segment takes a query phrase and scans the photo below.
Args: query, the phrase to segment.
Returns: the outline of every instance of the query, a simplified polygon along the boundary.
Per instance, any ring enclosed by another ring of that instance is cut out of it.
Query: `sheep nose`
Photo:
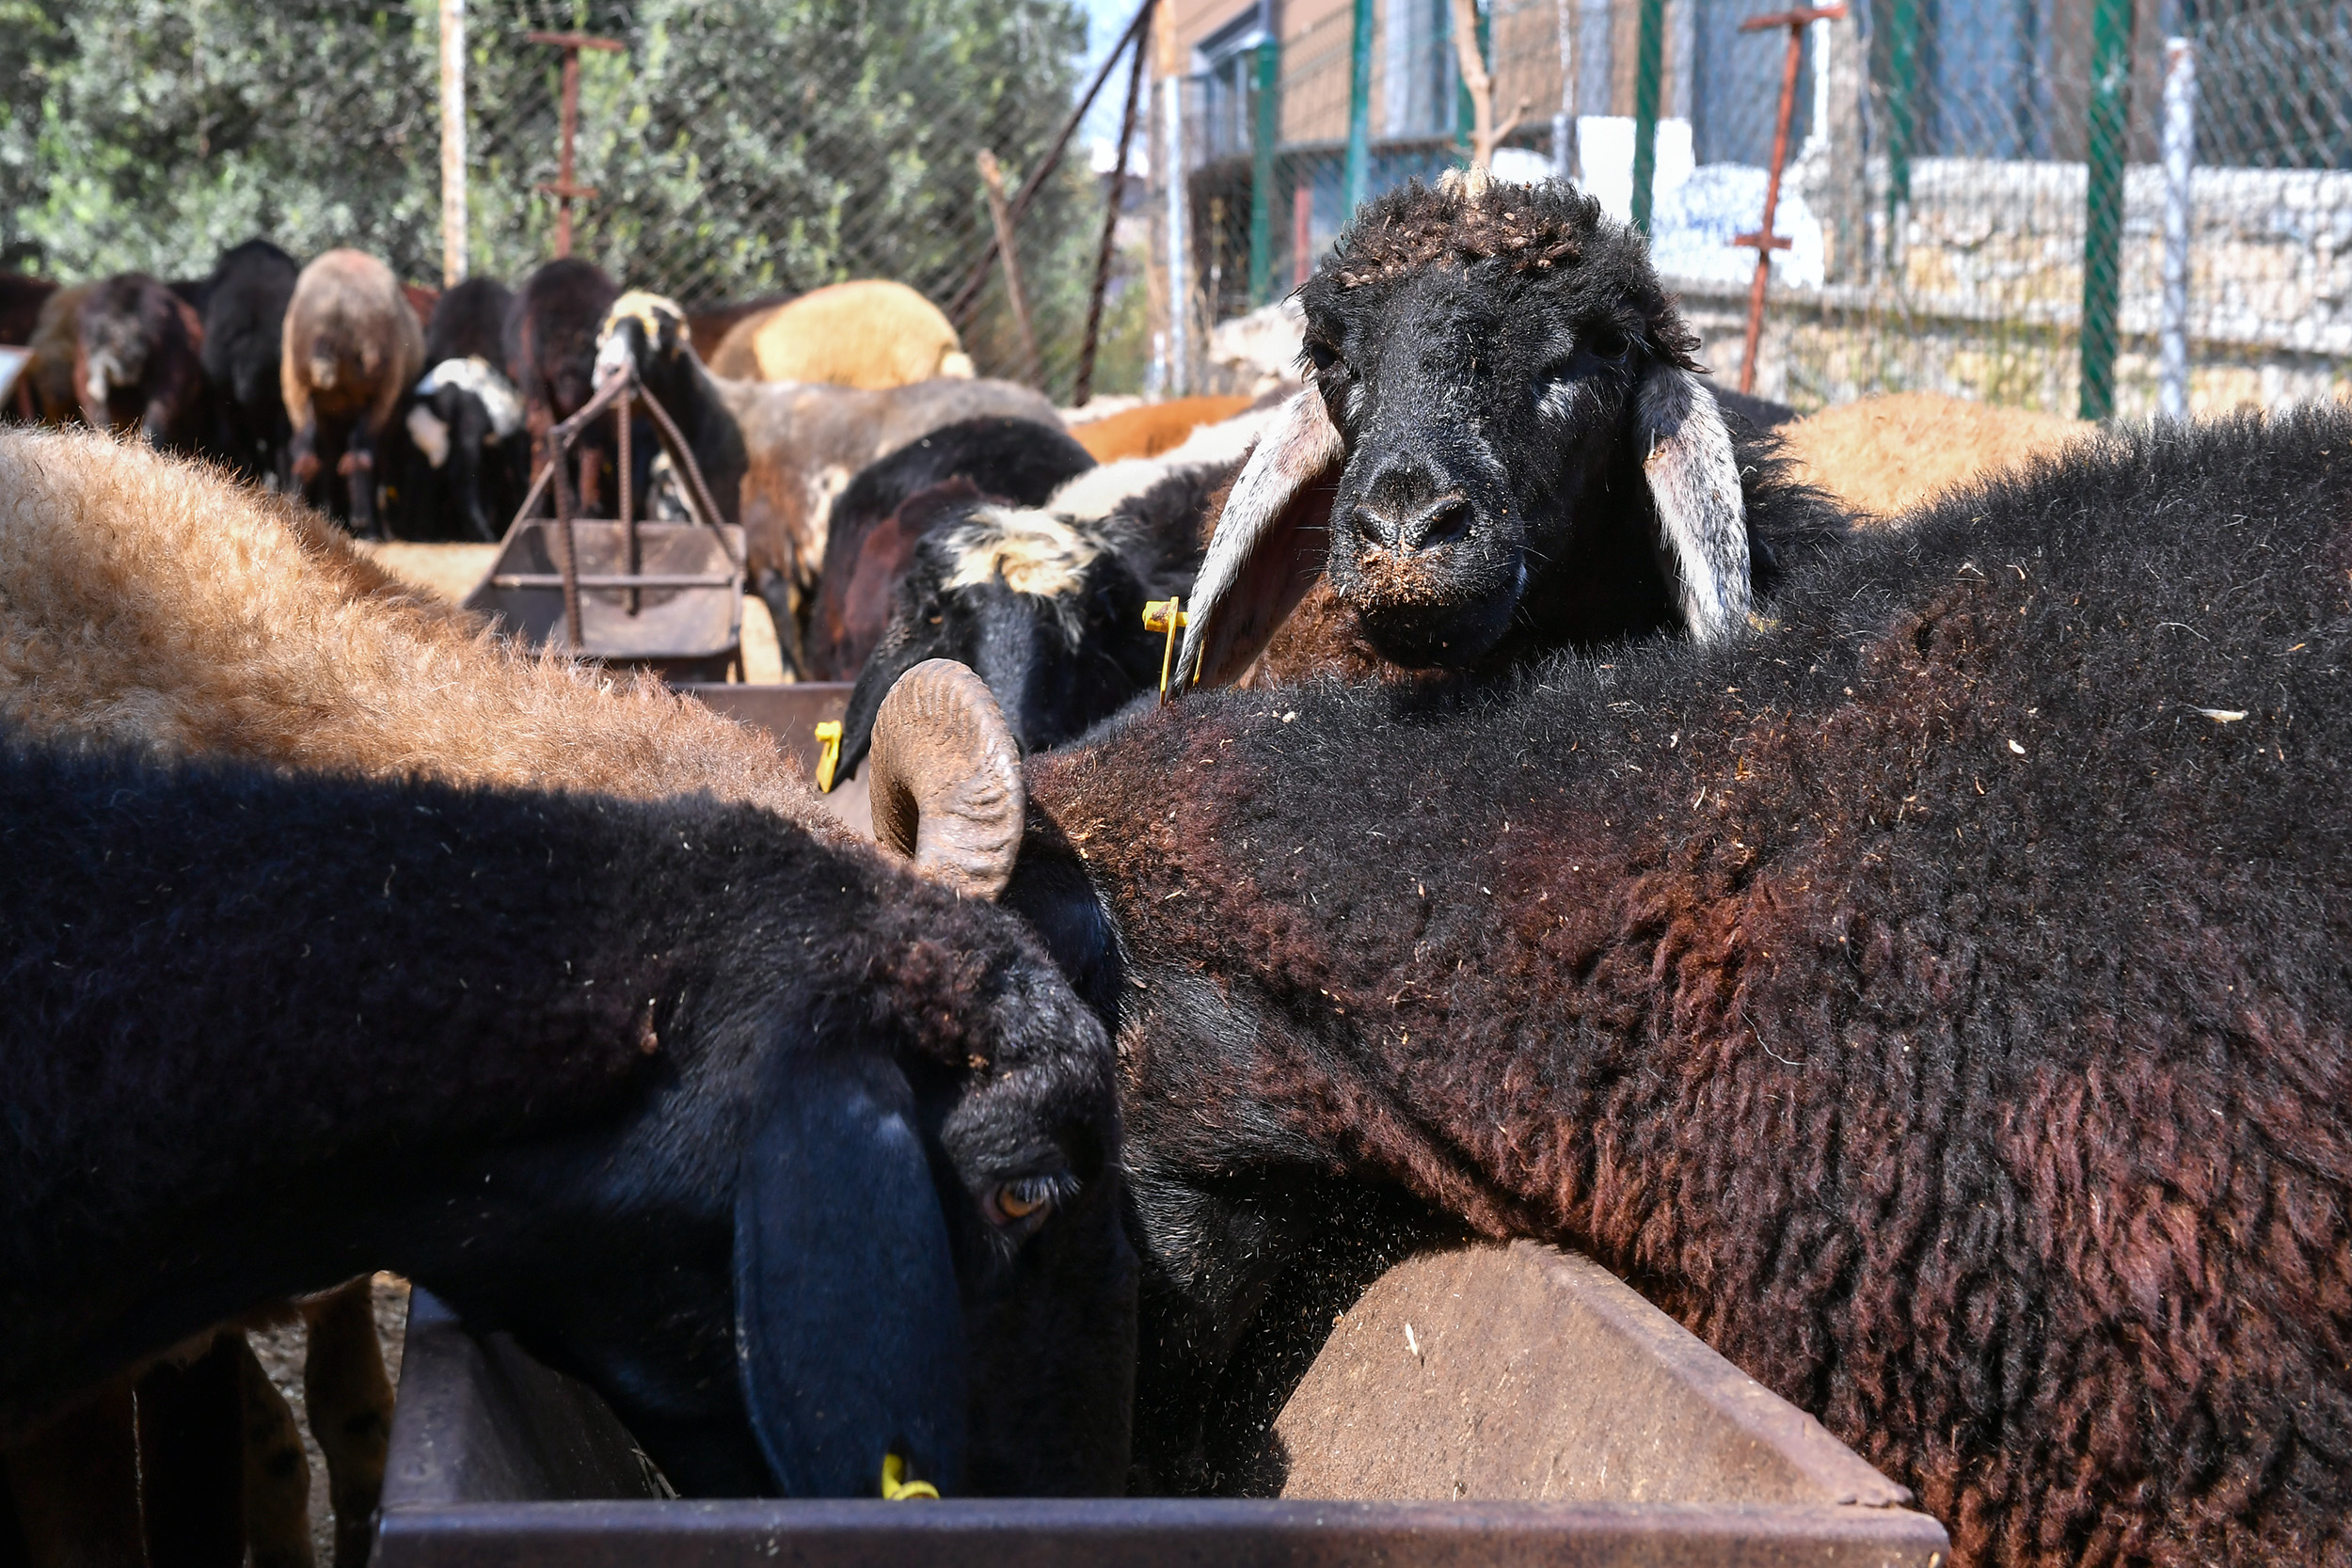
[[[1457,491],[1424,499],[1369,497],[1355,509],[1355,522],[1362,537],[1369,543],[1400,554],[1436,548],[1464,534],[1469,527],[1472,512],[1467,498]]]

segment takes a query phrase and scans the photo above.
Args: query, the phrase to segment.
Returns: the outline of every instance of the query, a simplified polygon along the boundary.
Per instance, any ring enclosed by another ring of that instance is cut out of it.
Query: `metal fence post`
[[[1883,259],[1890,275],[1901,251],[1901,229],[1911,198],[1911,158],[1915,150],[1920,0],[1891,0],[1887,21],[1889,29],[1888,77],[1886,87],[1888,169],[1886,229],[1883,245]]]
[[[1555,0],[1559,61],[1562,84],[1559,108],[1552,118],[1551,163],[1553,178],[1565,182],[1574,180],[1578,175],[1576,152],[1579,59],[1577,51],[1575,0]]]
[[[2080,418],[2095,420],[2111,417],[2115,405],[2114,371],[2117,344],[2123,197],[2123,162],[2128,110],[2129,50],[2133,21],[2132,0],[2094,0],[2090,91],[2087,119],[2088,169],[2082,318]]]
[[[1663,61],[1664,0],[1640,0],[1636,59],[1634,117],[1635,120],[1630,214],[1633,226],[1645,236],[1651,232],[1657,132]]]
[[[1278,39],[1269,34],[1256,49],[1256,88],[1249,237],[1248,298],[1253,308],[1267,303],[1271,293],[1272,265],[1272,218],[1275,174],[1275,157],[1280,124],[1279,106],[1280,46]]]
[[[2170,37],[2166,41],[2161,158],[2164,171],[2163,268],[2160,407],[2166,418],[2184,420],[2190,410],[2187,329],[2192,184],[2197,89],[2195,47],[2186,37]]]
[[[1373,0],[1354,0],[1351,20],[1351,55],[1348,125],[1343,188],[1343,224],[1349,222],[1365,198],[1369,158],[1369,129],[1375,15]]]
[[[439,0],[440,142],[443,287],[453,287],[466,278],[468,270],[468,207],[466,182],[465,0]]]

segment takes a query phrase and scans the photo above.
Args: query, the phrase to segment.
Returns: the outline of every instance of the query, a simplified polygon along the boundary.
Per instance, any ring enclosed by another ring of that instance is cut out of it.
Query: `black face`
[[[1141,626],[1145,591],[1116,556],[1100,554],[1049,594],[1016,591],[997,575],[961,584],[947,534],[927,538],[894,595],[891,620],[859,675],[845,717],[841,776],[855,768],[868,748],[874,717],[896,679],[925,659],[943,657],[964,663],[986,682],[1025,754],[1067,742],[1120,707],[1157,677],[1159,652]]]
[[[875,1496],[884,1451],[909,1456],[915,1475],[952,1494],[1104,1496],[1123,1489],[1129,1463],[1137,1264],[1124,1228],[1118,1108],[1110,1048],[1093,1017],[1040,958],[1024,960],[982,1007],[961,1069],[840,1046],[858,1006],[801,999],[769,1048],[708,1050],[656,1094],[629,1131],[453,1175],[452,1197],[426,1206],[420,1275],[480,1325],[511,1327],[536,1354],[594,1383],[679,1491],[691,1496]]]

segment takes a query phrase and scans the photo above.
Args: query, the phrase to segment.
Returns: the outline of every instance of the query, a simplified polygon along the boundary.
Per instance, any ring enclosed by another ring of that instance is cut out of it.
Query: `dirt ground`
[[[333,1561],[333,1520],[324,1459],[308,1424],[303,1386],[305,1327],[298,1320],[287,1324],[247,1335],[268,1376],[291,1406],[301,1433],[310,1470],[310,1532],[316,1568],[328,1568]],[[374,1275],[371,1293],[377,1333],[384,1349],[387,1370],[398,1389],[410,1289],[406,1281],[387,1273]]]
[[[1947,489],[2059,448],[2097,428],[2086,422],[2048,414],[1964,401],[1932,393],[1910,392],[1869,398],[1833,407],[1778,429],[1804,478],[1826,488],[1850,505],[1881,518],[1890,518]]]
[[[457,603],[486,575],[499,546],[473,544],[362,543],[360,546],[395,576]],[[747,594],[744,604],[742,641],[747,680],[772,684],[785,679],[775,626],[763,601]]]

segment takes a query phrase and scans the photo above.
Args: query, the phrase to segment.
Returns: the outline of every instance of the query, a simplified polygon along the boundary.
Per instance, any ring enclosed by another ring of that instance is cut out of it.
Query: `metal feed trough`
[[[463,601],[464,608],[491,613],[511,636],[602,660],[646,666],[675,679],[724,679],[731,669],[739,676],[745,546],[741,528],[723,521],[690,450],[660,401],[645,393],[633,364],[605,378],[588,404],[548,432],[546,464],[518,510],[487,576]],[[630,414],[640,399],[679,481],[691,521],[643,521],[633,515]],[[610,409],[618,428],[619,516],[611,519],[580,517],[567,468],[581,436]],[[532,515],[551,491],[553,518]]]
[[[1938,1568],[1950,1550],[1942,1528],[1816,1422],[1750,1379],[1586,1259],[1526,1242],[1425,1253],[1389,1270],[1341,1316],[1250,1461],[1237,1499],[895,1501],[674,1500],[605,1402],[584,1386],[536,1362],[502,1335],[474,1336],[421,1291],[411,1308],[375,1568],[882,1568],[933,1561],[966,1568],[1155,1568],[1175,1563],[1304,1568],[1372,1563],[1396,1568],[1838,1564],[1845,1568]]]

